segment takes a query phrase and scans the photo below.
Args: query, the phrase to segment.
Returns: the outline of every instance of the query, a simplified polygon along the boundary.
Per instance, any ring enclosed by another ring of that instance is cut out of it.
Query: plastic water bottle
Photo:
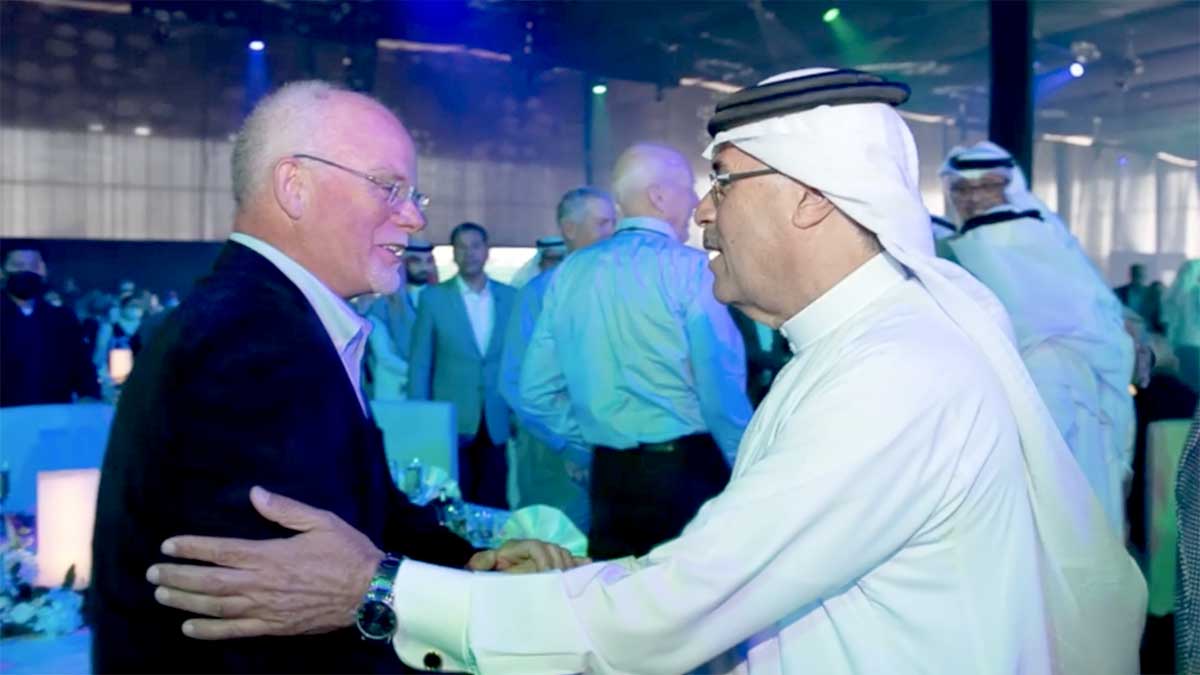
[[[418,502],[422,488],[423,482],[423,467],[421,462],[418,458],[414,458],[406,468],[404,472],[404,491],[414,503]]]

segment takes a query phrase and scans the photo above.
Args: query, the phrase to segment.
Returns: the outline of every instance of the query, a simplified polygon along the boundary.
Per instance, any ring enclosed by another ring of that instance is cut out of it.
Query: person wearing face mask
[[[113,318],[111,347],[129,347],[135,355],[142,349],[142,337],[139,332],[145,313],[142,304],[136,296],[126,296],[119,302],[119,310]]]
[[[4,291],[0,299],[0,407],[71,402],[81,398],[99,398],[99,387],[95,370],[89,357],[79,322],[70,310],[53,306],[43,300],[46,290],[46,266],[39,248],[23,243],[8,249],[3,258]]]

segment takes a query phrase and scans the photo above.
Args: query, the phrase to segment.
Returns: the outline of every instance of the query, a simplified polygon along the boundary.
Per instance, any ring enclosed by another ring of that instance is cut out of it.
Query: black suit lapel
[[[249,247],[230,240],[222,250],[214,265],[214,274],[242,277],[244,282],[263,284],[288,296],[288,307],[276,309],[294,312],[303,317],[306,331],[314,342],[322,345],[321,351],[311,355],[311,365],[325,369],[329,382],[343,383],[334,391],[313,393],[320,396],[335,395],[337,390],[343,392],[340,402],[343,406],[353,403],[353,409],[359,411],[356,422],[365,420],[353,384],[347,376],[341,357],[320,318],[300,289],[277,267],[269,260]],[[365,404],[368,399],[363,395],[362,399]],[[281,339],[293,339],[289,335]]]

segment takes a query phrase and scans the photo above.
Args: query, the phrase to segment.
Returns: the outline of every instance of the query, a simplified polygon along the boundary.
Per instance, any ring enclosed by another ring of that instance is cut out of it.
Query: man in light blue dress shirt
[[[545,504],[561,509],[582,531],[587,531],[590,523],[590,509],[586,488],[579,480],[578,459],[570,464],[570,474],[562,456],[567,440],[533,417],[524,414],[521,407],[519,384],[521,368],[526,349],[542,309],[545,293],[556,270],[556,266],[545,270],[527,282],[518,292],[508,324],[500,370],[500,392],[518,417],[518,432],[514,440],[515,470],[517,481],[518,506]],[[572,252],[611,237],[616,220],[615,206],[607,193],[588,187],[581,187],[568,191],[561,199],[557,208],[556,219],[567,251]]]
[[[743,431],[752,413],[747,396],[744,344],[728,312],[712,295],[713,278],[705,252],[683,245],[696,202],[691,165],[677,151],[660,145],[638,144],[621,154],[614,171],[613,190],[624,215],[613,238],[574,253],[559,267],[545,295],[544,304],[521,368],[520,393],[522,413],[565,441],[564,455],[571,461],[586,460],[588,446],[593,447],[589,494],[592,502],[589,554],[598,559],[644,554],[655,545],[676,536],[704,502],[724,488]]]

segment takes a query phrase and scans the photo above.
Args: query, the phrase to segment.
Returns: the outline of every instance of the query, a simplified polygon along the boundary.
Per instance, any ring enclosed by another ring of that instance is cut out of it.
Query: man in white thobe
[[[1131,475],[1135,427],[1133,403],[1129,388],[1136,350],[1124,327],[1123,306],[1062,222],[1028,191],[1023,174],[1008,152],[987,141],[971,147],[952,150],[941,170],[953,215],[960,224],[957,236],[941,241],[955,260],[995,293],[1011,317],[1022,359],[1066,442],[1092,486],[1116,532],[1125,533],[1125,486]]]
[[[538,275],[555,267],[563,261],[569,252],[569,246],[562,236],[546,236],[538,238],[535,244],[535,254],[517,271],[509,282],[511,286],[518,289],[522,288]]]
[[[936,259],[918,187],[916,149],[907,127],[890,105],[906,99],[908,89],[864,72],[816,69],[783,74],[719,104],[712,124],[713,187],[696,212],[708,246],[721,253],[712,262],[717,297],[782,330],[795,352],[744,434],[731,482],[679,535],[644,556],[519,579],[465,573],[405,561],[395,576],[396,650],[410,664],[487,673],[823,673],[1126,673],[1135,671],[1146,588],[1070,455],[1013,348],[1007,317],[993,296],[960,268]],[[250,575],[248,609],[230,600],[234,620],[193,624],[204,638],[253,633],[246,622],[274,620],[282,603],[256,593],[300,556],[314,560],[312,541],[327,536],[338,542],[355,534],[335,522],[323,530],[268,544],[175,539],[175,552],[241,569],[157,569],[159,582],[206,594],[200,599],[171,594],[171,606],[212,614],[220,574]],[[282,499],[267,517],[284,521],[307,508]],[[336,597],[352,598],[350,583]]]

